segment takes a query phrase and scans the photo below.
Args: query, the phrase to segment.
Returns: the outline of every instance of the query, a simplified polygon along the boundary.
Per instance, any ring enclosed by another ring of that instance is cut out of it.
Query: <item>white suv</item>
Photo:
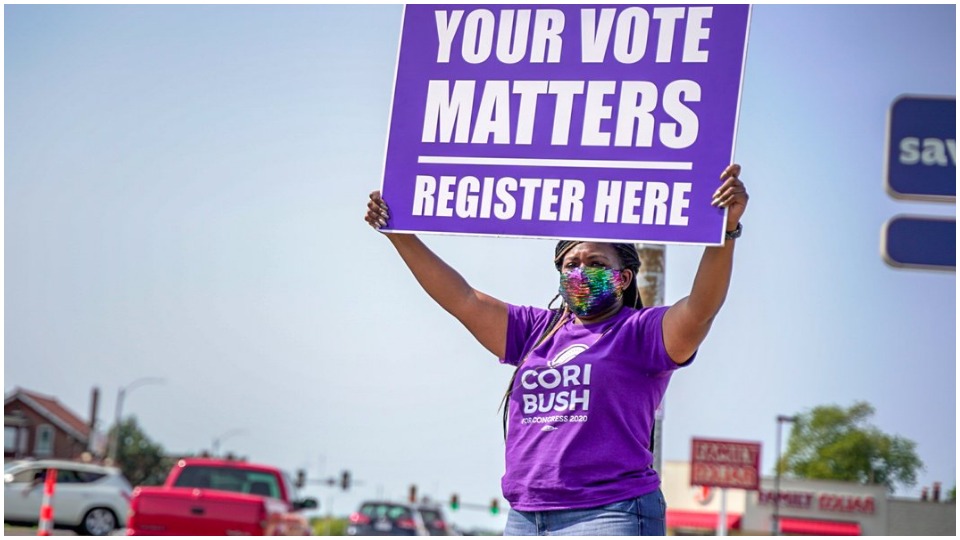
[[[57,469],[57,479],[52,502],[55,526],[62,528],[71,528],[80,534],[91,535],[108,535],[117,529],[125,526],[132,488],[118,468],[61,460],[9,461],[4,466],[4,521],[14,523],[37,524],[44,491],[44,478],[48,469]]]

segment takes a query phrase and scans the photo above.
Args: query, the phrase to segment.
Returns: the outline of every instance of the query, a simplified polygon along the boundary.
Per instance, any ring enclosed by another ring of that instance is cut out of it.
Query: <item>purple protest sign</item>
[[[404,13],[381,193],[391,209],[388,231],[720,245],[723,241],[724,211],[710,205],[721,172],[732,161],[750,12],[749,6],[595,6],[407,5]]]

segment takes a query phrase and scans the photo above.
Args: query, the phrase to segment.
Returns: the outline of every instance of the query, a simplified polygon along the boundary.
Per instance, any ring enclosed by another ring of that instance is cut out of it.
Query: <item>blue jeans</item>
[[[665,502],[660,489],[648,494],[599,507],[583,509],[529,512],[510,509],[503,536],[586,536],[590,535],[605,536],[665,536]]]

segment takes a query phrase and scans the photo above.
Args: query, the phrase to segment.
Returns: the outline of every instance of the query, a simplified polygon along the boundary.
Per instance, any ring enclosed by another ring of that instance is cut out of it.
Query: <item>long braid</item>
[[[566,315],[569,311],[565,303],[561,300],[561,304],[560,308],[551,310],[553,313],[549,322],[537,341],[524,357],[517,365],[512,375],[499,407],[502,411],[503,436],[506,440],[508,414],[509,410],[509,400],[512,393],[516,378],[521,368],[533,350],[556,332],[566,319]],[[559,294],[547,305],[552,305],[560,296]]]

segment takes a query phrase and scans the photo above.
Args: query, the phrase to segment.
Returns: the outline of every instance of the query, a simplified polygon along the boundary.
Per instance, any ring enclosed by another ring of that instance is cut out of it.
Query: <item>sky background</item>
[[[220,448],[319,478],[349,469],[360,484],[347,493],[316,485],[306,490],[336,515],[348,514],[366,497],[404,498],[411,483],[430,497],[486,504],[500,493],[504,449],[497,407],[511,373],[422,292],[388,242],[363,222],[367,194],[379,187],[402,11],[400,6],[4,6],[4,385],[52,395],[86,419],[92,387],[100,387],[100,428],[112,423],[118,389],[145,376],[166,380],[130,390],[123,409],[169,452],[200,452],[226,433]],[[926,467],[915,486],[896,493],[911,497],[938,480],[948,489],[956,483],[956,274],[889,268],[880,257],[882,224],[898,213],[954,217],[955,204],[894,201],[884,190],[885,131],[889,107],[900,94],[954,96],[956,91],[956,6],[760,6],[753,10],[736,152],[750,196],[728,299],[694,365],[674,375],[666,400],[664,460],[687,460],[692,436],[761,441],[763,470],[771,474],[775,458],[776,416],[865,400],[877,408],[872,422],[883,431],[913,440]],[[550,240],[431,236],[423,240],[479,289],[511,303],[545,306],[557,287]],[[687,295],[703,248],[671,245],[667,250],[666,301],[672,303]],[[464,527],[501,527],[506,518],[460,510],[451,520]]]

